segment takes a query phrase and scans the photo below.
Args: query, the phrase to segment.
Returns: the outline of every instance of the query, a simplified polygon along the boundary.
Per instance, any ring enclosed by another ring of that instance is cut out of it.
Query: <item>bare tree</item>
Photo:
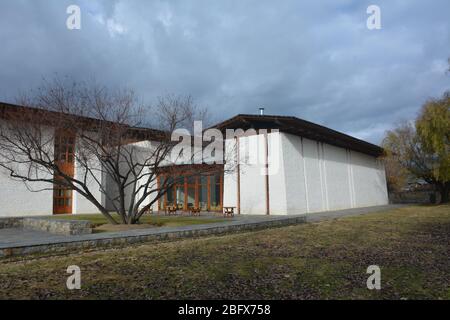
[[[172,133],[178,128],[193,122],[196,117],[205,117],[193,104],[191,97],[171,96],[160,98],[158,104],[151,108],[140,103],[133,92],[129,90],[112,91],[96,85],[63,81],[57,79],[47,82],[32,95],[23,95],[18,101],[19,106],[6,106],[0,115],[0,167],[6,170],[11,178],[21,180],[33,191],[53,190],[54,186],[78,192],[89,201],[112,223],[135,224],[150,207],[177,181],[165,179],[163,183],[158,184],[158,174],[163,171],[174,176],[178,175],[180,168],[175,165],[178,161],[170,156],[177,141],[172,141]],[[190,174],[195,175],[220,170],[220,166],[205,166],[199,165],[190,170]],[[149,119],[148,111],[159,124],[159,131],[142,127]],[[35,182],[46,183],[48,188],[34,189]],[[74,143],[74,151],[66,147],[72,138]],[[67,163],[74,163],[75,170],[68,169]],[[117,212],[119,220],[109,212]],[[98,196],[98,192],[105,198],[103,202]]]

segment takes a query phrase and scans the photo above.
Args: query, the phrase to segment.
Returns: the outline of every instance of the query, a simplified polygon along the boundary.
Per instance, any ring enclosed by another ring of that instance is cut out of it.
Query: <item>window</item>
[[[221,174],[213,175],[190,176],[189,174],[172,177],[160,176],[159,179],[160,186],[163,187],[165,179],[171,179],[166,185],[173,184],[173,186],[168,189],[164,197],[161,198],[159,202],[159,209],[164,210],[169,205],[177,205],[180,210],[187,210],[191,207],[198,207],[203,211],[211,210],[214,211],[220,211],[222,208],[223,179]]]
[[[200,178],[199,176],[198,196],[198,200],[200,209],[204,211],[208,210],[208,192],[207,188],[208,184],[208,177],[206,176],[201,176]]]
[[[210,176],[210,210],[215,211],[217,211],[221,209],[221,176],[219,175],[212,175],[214,176]]]
[[[74,163],[75,141],[75,136],[69,132],[60,130],[55,132],[54,147],[54,154],[55,162],[63,173],[73,177],[74,173]],[[53,210],[55,214],[72,213],[72,190],[68,188],[60,186],[54,186],[54,191],[53,195],[54,199],[54,206]],[[62,179],[55,175],[54,179]]]

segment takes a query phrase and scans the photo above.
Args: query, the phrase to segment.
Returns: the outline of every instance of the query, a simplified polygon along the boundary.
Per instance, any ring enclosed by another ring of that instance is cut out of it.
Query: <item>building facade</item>
[[[293,117],[254,115],[238,115],[213,127],[227,136],[224,142],[224,151],[227,156],[224,164],[205,165],[215,170],[199,170],[200,174],[192,174],[192,167],[183,165],[176,173],[159,172],[157,182],[161,186],[167,178],[176,181],[153,206],[153,211],[163,211],[170,205],[186,211],[193,207],[199,208],[203,211],[221,212],[224,206],[235,208],[237,213],[260,215],[264,214],[279,215],[299,214],[388,204],[388,199],[384,166],[379,157],[383,151],[380,147],[321,126]],[[87,214],[100,212],[96,206],[75,191],[66,188],[54,187],[44,183],[36,182],[25,185],[22,181],[9,177],[7,172],[0,168],[0,217],[63,214]],[[54,138],[52,145],[55,162],[67,174],[77,177],[82,172],[74,154],[76,150],[76,135],[49,127],[48,131]],[[100,174],[93,178],[102,183],[109,197],[96,188],[92,188],[96,200],[107,208],[113,208],[108,203],[108,198],[113,198],[115,190],[109,186],[108,178]],[[142,141],[129,144],[140,145],[141,155],[145,157],[145,145],[156,141]],[[235,130],[236,134],[231,137],[225,134],[229,130]],[[10,105],[0,104],[0,108],[14,108]],[[0,124],[7,120],[1,119]]]
[[[379,158],[383,152],[381,148],[366,142],[318,125],[293,117],[239,115],[218,125],[221,130],[234,129],[245,129],[246,133],[233,139],[228,139],[226,145],[229,151],[236,154],[235,159],[239,159],[224,177],[224,205],[234,207],[242,214],[299,214],[388,204],[388,198],[385,171],[383,163]],[[260,130],[270,129],[261,134]],[[252,154],[255,159],[251,160]]]
[[[264,174],[264,165],[258,164],[247,164],[244,153],[244,148],[240,147],[240,168],[224,176],[224,205],[234,207],[241,213],[250,214],[271,214],[276,215],[299,214],[388,204],[388,200],[384,167],[382,162],[376,157],[348,149],[338,147],[322,142],[301,137],[287,133],[280,132],[267,134],[269,163],[268,167],[269,175]],[[249,142],[245,140],[259,139],[264,140],[264,136],[238,138],[240,146]]]

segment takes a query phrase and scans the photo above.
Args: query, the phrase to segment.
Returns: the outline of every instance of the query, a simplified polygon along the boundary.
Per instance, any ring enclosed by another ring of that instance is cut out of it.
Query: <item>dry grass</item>
[[[450,206],[415,206],[361,216],[261,231],[132,247],[20,262],[0,263],[0,298],[53,299],[93,299],[97,298],[132,299],[221,299],[225,298],[262,299],[450,299]],[[65,288],[67,266],[74,264],[80,266],[82,273],[82,290],[70,291]],[[379,292],[366,289],[367,267],[374,264],[381,267],[382,288]]]

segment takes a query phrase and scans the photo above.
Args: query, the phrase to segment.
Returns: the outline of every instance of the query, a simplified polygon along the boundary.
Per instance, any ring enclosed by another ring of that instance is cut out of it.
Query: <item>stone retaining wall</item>
[[[42,218],[24,218],[22,222],[23,228],[31,230],[36,230],[43,231],[55,234],[70,235],[75,235],[92,234],[92,229],[90,221],[58,220]]]
[[[237,222],[230,224],[217,225],[213,226],[203,225],[192,226],[184,230],[164,231],[154,233],[135,235],[125,235],[115,234],[105,235],[99,234],[97,239],[91,239],[72,241],[69,240],[64,242],[6,248],[0,249],[0,258],[3,257],[21,256],[31,254],[52,254],[78,251],[100,248],[119,247],[137,243],[163,241],[186,238],[197,237],[230,233],[251,230],[257,230],[284,226],[298,224],[306,222],[306,217],[293,217],[274,220],[257,222]]]
[[[22,228],[32,230],[42,231],[47,232],[54,234],[69,235],[81,235],[88,234],[92,233],[92,229],[90,221],[72,220],[58,220],[41,217],[39,218],[5,218],[0,219],[0,229],[11,228]]]
[[[0,219],[0,229],[13,228],[21,228],[22,226],[22,219],[20,218],[4,218]]]

